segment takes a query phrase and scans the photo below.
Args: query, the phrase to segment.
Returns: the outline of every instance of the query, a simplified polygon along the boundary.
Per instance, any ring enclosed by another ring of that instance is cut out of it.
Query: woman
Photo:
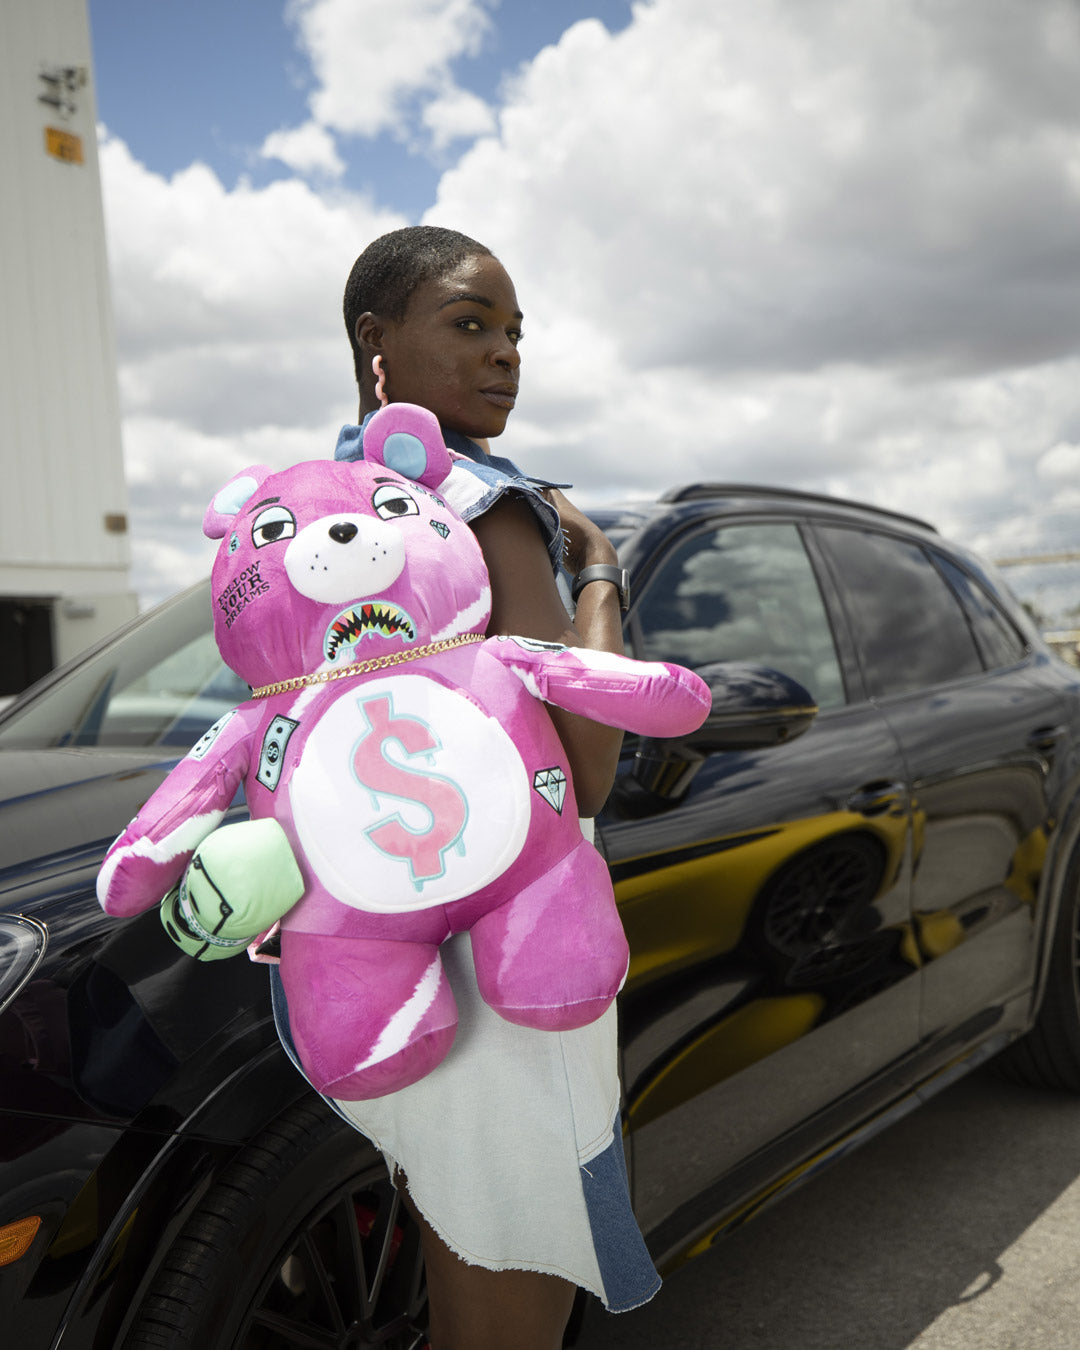
[[[377,1144],[404,1184],[403,1195],[420,1228],[426,1264],[433,1350],[557,1350],[579,1284],[598,1294],[615,1311],[649,1299],[660,1284],[630,1212],[619,1131],[614,1008],[589,1027],[567,1033],[539,1032],[509,1024],[488,1009],[476,994],[467,934],[444,943],[443,954],[459,1005],[459,1031],[448,1059],[419,1083],[378,1100],[336,1103],[342,1114]],[[448,444],[472,459],[488,490],[471,522],[491,574],[491,633],[511,633],[621,652],[620,594],[614,549],[604,535],[551,485],[526,481],[510,462],[487,455],[486,440],[500,435],[516,402],[522,317],[510,278],[487,248],[462,234],[433,227],[412,227],[379,238],[357,259],[347,284],[344,308],[360,393],[359,422],[386,400],[417,403],[437,414]],[[614,778],[622,733],[551,707],[550,711],[570,762],[579,808],[586,817],[600,811]],[[567,613],[552,570],[561,558],[579,590],[574,621]],[[345,428],[338,457],[356,454],[356,428]]]

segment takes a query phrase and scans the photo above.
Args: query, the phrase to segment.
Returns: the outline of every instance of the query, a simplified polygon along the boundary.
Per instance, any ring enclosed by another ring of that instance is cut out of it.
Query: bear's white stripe
[[[478,622],[486,619],[490,612],[491,596],[489,587],[485,586],[476,599],[464,609],[458,612],[448,625],[433,636],[432,641],[440,641],[462,633],[474,631]]]
[[[115,872],[120,865],[134,858],[144,858],[156,864],[166,864],[183,854],[190,853],[222,822],[225,812],[215,811],[189,818],[157,843],[147,835],[118,849],[107,858],[98,875],[97,894],[103,902]]]
[[[395,1013],[382,1032],[369,1056],[355,1067],[354,1072],[360,1072],[398,1053],[407,1046],[414,1030],[435,999],[442,976],[441,959],[437,954],[416,986],[408,1001]]]

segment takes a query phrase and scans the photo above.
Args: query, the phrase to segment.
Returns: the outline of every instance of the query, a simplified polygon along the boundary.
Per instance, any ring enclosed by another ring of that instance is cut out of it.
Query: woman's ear
[[[373,354],[381,352],[383,344],[383,324],[379,317],[367,310],[357,318],[354,331],[356,340],[359,345],[369,350]]]

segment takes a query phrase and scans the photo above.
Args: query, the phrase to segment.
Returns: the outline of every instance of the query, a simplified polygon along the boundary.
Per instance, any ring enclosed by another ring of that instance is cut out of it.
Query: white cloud
[[[291,0],[286,13],[296,27],[302,48],[310,59],[317,86],[309,102],[314,119],[321,125],[346,134],[368,137],[387,131],[408,142],[414,137],[419,107],[421,124],[433,131],[435,148],[441,148],[457,135],[473,135],[492,126],[492,114],[481,99],[457,86],[450,69],[458,57],[476,55],[491,27],[490,10],[494,0]]]
[[[484,239],[493,235],[524,263],[543,257],[543,272],[587,276],[620,330],[626,359],[640,366],[663,358],[703,369],[813,368],[836,360],[953,370],[1043,359],[1080,335],[1080,234],[1073,228],[1080,197],[1065,166],[1066,150],[1076,153],[1080,104],[1047,99],[1037,118],[1021,76],[1053,85],[1075,75],[1080,47],[1076,23],[1059,33],[1048,20],[1068,16],[1065,3],[999,4],[992,9],[1006,32],[999,42],[979,0],[953,4],[946,24],[939,11],[888,0],[657,0],[637,7],[632,27],[613,37],[595,20],[576,25],[525,69],[501,114],[502,137],[481,142],[444,179],[431,218],[467,216]]]
[[[492,133],[495,129],[495,117],[489,105],[475,95],[456,87],[451,87],[446,93],[433,99],[422,109],[420,121],[430,135],[432,147],[436,152],[444,152],[454,141],[463,139],[474,140],[479,136]]]
[[[243,182],[228,191],[210,169],[197,163],[168,179],[151,172],[133,158],[122,141],[108,137],[101,147],[102,178],[116,317],[123,356],[140,361],[149,353],[244,335],[259,341],[289,339],[298,344],[332,330],[346,273],[359,247],[379,231],[405,223],[398,214],[379,208],[365,198],[339,193],[318,193],[299,179],[287,179],[256,189]]]
[[[522,397],[502,449],[536,469],[575,481],[584,502],[646,494],[689,480],[756,481],[838,492],[914,513],[990,553],[1032,551],[1074,539],[1080,463],[1080,230],[1080,14],[1069,0],[954,0],[946,7],[890,0],[638,0],[629,27],[612,36],[596,19],[577,23],[507,82],[498,115],[453,80],[453,61],[481,48],[494,7],[484,0],[296,0],[290,11],[314,67],[313,124],[340,137],[390,131],[447,150],[460,136],[481,136],[444,176],[428,218],[487,241],[510,267],[526,314]],[[199,164],[167,180],[146,172],[115,139],[102,146],[138,558],[158,557],[144,530],[173,549],[155,571],[165,584],[190,513],[196,522],[223,469],[260,458],[253,437],[285,456],[326,453],[335,422],[352,415],[352,376],[338,312],[341,287],[354,255],[366,241],[403,219],[337,187],[292,181],[228,191]]]
[[[1061,441],[1041,455],[1035,467],[1039,478],[1051,484],[1057,484],[1067,488],[1074,486],[1080,489],[1080,444]]]
[[[345,162],[338,153],[333,136],[322,126],[312,120],[299,127],[275,131],[266,138],[260,150],[262,157],[279,160],[297,172],[306,175],[314,173],[336,178],[342,177],[346,168]]]
[[[372,237],[406,223],[400,215],[341,191],[320,194],[295,178],[255,189],[243,183],[230,191],[203,165],[196,164],[168,179],[146,170],[119,139],[106,136],[100,149],[118,350],[125,457],[130,489],[136,586],[144,600],[160,598],[205,568],[206,554],[199,523],[209,497],[235,469],[256,461],[281,466],[293,460],[329,455],[339,426],[355,416],[355,387],[340,307],[345,278],[355,256]],[[177,565],[181,554],[194,560],[189,568]]]
[[[885,0],[658,0],[635,6],[633,24],[615,36],[595,21],[579,23],[523,70],[500,113],[500,135],[479,141],[443,179],[428,221],[451,224],[488,242],[511,268],[526,315],[525,391],[519,405],[530,456],[594,489],[640,492],[699,477],[757,480],[844,492],[920,514],[993,549],[1019,515],[1030,546],[1069,527],[1033,475],[1038,457],[1059,442],[1080,440],[1076,385],[1080,344],[1080,99],[1080,15],[1067,0],[958,0],[946,9]]]

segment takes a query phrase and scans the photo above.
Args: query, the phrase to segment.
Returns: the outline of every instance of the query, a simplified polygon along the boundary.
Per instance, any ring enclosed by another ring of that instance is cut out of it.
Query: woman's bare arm
[[[571,622],[555,584],[547,549],[530,507],[509,496],[471,524],[483,551],[491,579],[493,603],[489,634],[516,634],[572,646],[585,646],[619,653],[623,651],[620,613],[616,588],[603,582],[587,586],[580,595],[575,622]],[[596,815],[602,807],[614,781],[623,732],[549,706],[550,713],[569,760],[579,812],[584,816]],[[560,511],[566,510],[569,539],[569,561],[574,571],[591,562],[615,562],[614,550],[601,532],[560,498]]]

